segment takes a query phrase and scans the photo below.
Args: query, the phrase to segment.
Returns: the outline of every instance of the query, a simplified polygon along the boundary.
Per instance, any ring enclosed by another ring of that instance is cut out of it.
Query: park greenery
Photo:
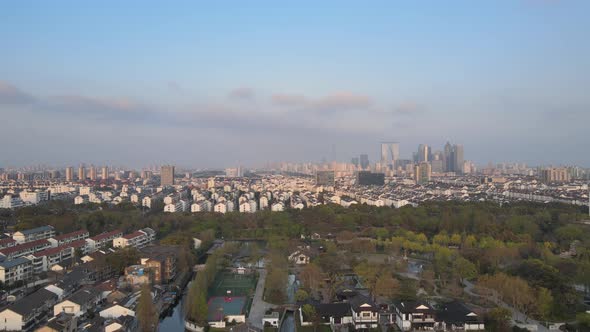
[[[500,205],[489,202],[429,202],[417,207],[408,206],[398,209],[360,205],[348,208],[332,205],[280,212],[261,211],[252,214],[236,213],[186,213],[166,214],[158,210],[145,211],[130,204],[123,204],[114,207],[98,206],[73,207],[61,202],[9,211],[0,211],[0,220],[20,230],[51,223],[58,232],[68,232],[82,228],[88,229],[92,235],[117,228],[127,232],[150,226],[156,230],[162,243],[190,245],[193,237],[201,238],[206,245],[216,238],[264,240],[267,244],[266,257],[269,261],[265,297],[269,302],[280,303],[286,301],[285,286],[288,268],[287,256],[307,238],[316,233],[320,235],[319,240],[305,240],[324,249],[300,273],[304,293],[296,294],[297,299],[323,299],[332,297],[344,273],[354,273],[360,277],[375,299],[416,298],[416,289],[423,289],[428,293],[451,297],[465,297],[464,286],[468,281],[478,284],[474,291],[492,298],[495,303],[501,301],[539,320],[576,320],[576,314],[583,311],[581,296],[574,286],[590,290],[590,227],[583,222],[588,219],[586,208],[557,204],[542,204],[523,202]],[[212,255],[207,262],[204,272],[197,275],[190,292],[195,300],[188,307],[189,318],[202,322],[206,314],[206,290],[222,264],[223,258]],[[426,261],[418,283],[403,276],[406,266],[403,257]],[[122,261],[133,258],[133,252],[120,253]],[[499,318],[506,312],[493,312]],[[577,315],[585,322],[587,316]]]

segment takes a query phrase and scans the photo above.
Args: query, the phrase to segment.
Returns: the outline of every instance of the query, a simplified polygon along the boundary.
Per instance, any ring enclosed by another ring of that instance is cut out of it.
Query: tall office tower
[[[89,176],[90,180],[95,181],[97,178],[97,172],[96,167],[92,166],[89,169]]]
[[[174,179],[175,167],[171,165],[166,165],[161,167],[161,174],[160,172],[161,178],[161,186],[173,186],[174,184]]]
[[[103,166],[101,170],[101,178],[104,180],[108,179],[108,168],[107,166]]]
[[[359,159],[358,157],[354,157],[351,159],[351,163],[356,167],[360,166],[359,165]]]
[[[455,145],[453,146],[454,158],[454,167],[453,171],[458,174],[463,174],[464,172],[464,152],[463,145]]]
[[[427,162],[420,162],[419,164],[415,165],[414,170],[414,178],[417,184],[423,184],[429,182],[431,178],[432,171],[431,169],[431,165]]]
[[[70,182],[73,181],[74,170],[73,167],[67,167],[65,171],[66,181]]]
[[[78,180],[81,181],[86,179],[86,170],[84,166],[82,165],[80,165],[78,171]]]
[[[444,171],[447,172],[452,172],[453,170],[453,159],[452,152],[453,148],[449,142],[447,142],[444,147],[444,155],[443,153],[444,158],[443,162],[445,166],[444,167]]]
[[[428,145],[424,144],[420,144],[418,147],[417,162],[426,162],[431,161],[431,149]]]
[[[396,162],[395,161],[399,159],[399,143],[395,142],[382,142],[381,145],[381,163],[385,165],[392,165]]]
[[[361,154],[360,157],[360,165],[362,169],[367,169],[369,166],[370,162],[367,154]]]
[[[56,170],[51,170],[50,173],[50,178],[52,179],[56,179],[60,177],[60,172]]]

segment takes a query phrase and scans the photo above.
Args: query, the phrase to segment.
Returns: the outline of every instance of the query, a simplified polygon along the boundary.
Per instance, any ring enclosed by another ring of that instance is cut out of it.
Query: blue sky
[[[19,144],[3,148],[0,166],[45,162],[56,164],[108,162],[138,166],[161,162],[206,167],[261,163],[280,160],[318,160],[331,155],[331,145],[335,144],[338,159],[345,160],[364,151],[377,158],[380,140],[398,140],[406,157],[422,142],[440,149],[446,140],[465,144],[466,157],[482,164],[492,161],[521,161],[533,164],[578,164],[590,166],[590,155],[582,152],[588,140],[590,64],[589,21],[590,1],[514,0],[510,1],[292,1],[144,2],[15,1],[2,3],[0,13],[0,111],[7,126],[0,133],[3,142],[19,136]]]

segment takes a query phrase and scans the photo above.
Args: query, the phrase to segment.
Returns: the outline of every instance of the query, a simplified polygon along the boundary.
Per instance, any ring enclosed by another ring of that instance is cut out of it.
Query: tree
[[[300,278],[304,286],[305,287],[310,290],[310,291],[313,296],[317,296],[321,289],[323,274],[321,268],[317,265],[313,263],[310,263],[303,269],[300,275]]]
[[[314,331],[317,331],[317,326],[318,326],[320,322],[320,318],[316,311],[315,307],[309,304],[305,304],[302,308],[302,312],[304,316],[304,317],[307,321],[311,321],[314,327]]]
[[[576,320],[581,331],[586,331],[590,330],[590,314],[588,313],[580,313],[576,315]]]
[[[144,284],[142,287],[137,309],[137,316],[139,323],[140,331],[145,332],[149,332],[156,331],[158,324],[158,315],[155,308],[151,294],[151,288],[149,284]]]
[[[295,298],[297,302],[302,302],[306,301],[309,297],[309,295],[306,291],[302,289],[298,289],[296,293],[295,294]]]
[[[509,323],[512,317],[511,311],[506,308],[498,307],[489,311],[485,318],[485,322],[487,330],[492,331],[502,332],[509,331]]]
[[[372,291],[372,293],[374,292],[377,279],[379,271],[379,268],[373,264],[369,264],[368,262],[364,261],[354,267],[354,271],[357,275],[361,277],[364,285]]]
[[[465,280],[474,279],[477,275],[477,269],[475,265],[470,261],[466,259],[461,256],[457,257],[453,263],[456,271],[459,276],[461,283]]]
[[[377,279],[375,284],[374,295],[380,297],[384,298],[388,300],[394,297],[398,294],[400,286],[398,279],[393,278],[391,274],[387,273],[382,273]]]
[[[553,302],[553,297],[550,291],[544,287],[540,287],[537,292],[536,309],[536,316],[540,319],[545,320],[549,319],[552,310]]]

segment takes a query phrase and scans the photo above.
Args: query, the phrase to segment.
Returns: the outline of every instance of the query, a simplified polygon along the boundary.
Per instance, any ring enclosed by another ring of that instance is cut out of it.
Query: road
[[[512,313],[512,318],[514,325],[516,321],[525,322],[526,320],[526,324],[537,325],[537,332],[549,332],[549,329],[543,325],[539,322],[533,319],[528,317],[523,313],[506,303],[499,299],[495,301],[492,299],[497,305],[509,309]],[[468,294],[477,297],[483,297],[483,296],[473,292],[475,285],[469,281],[465,280],[462,282],[465,284],[464,291]]]
[[[259,269],[259,277],[252,304],[248,318],[248,322],[254,326],[261,329],[263,328],[262,319],[266,311],[275,305],[268,303],[263,300],[264,287],[267,273],[266,269]]]

